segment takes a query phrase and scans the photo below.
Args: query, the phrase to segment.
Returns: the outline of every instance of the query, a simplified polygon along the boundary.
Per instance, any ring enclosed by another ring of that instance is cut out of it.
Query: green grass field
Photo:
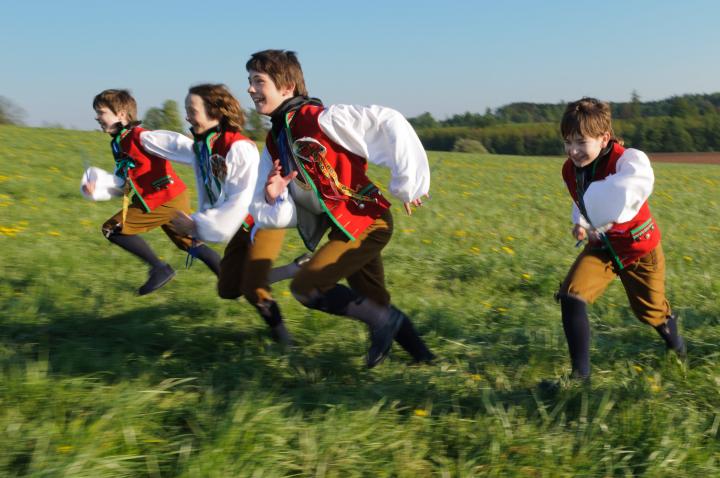
[[[593,380],[589,388],[565,382],[555,394],[537,387],[543,379],[562,379],[570,369],[555,291],[578,252],[570,235],[570,201],[560,177],[561,159],[431,153],[432,199],[412,217],[403,216],[395,201],[396,232],[384,255],[387,279],[396,304],[411,315],[439,359],[435,366],[409,366],[409,357],[397,346],[389,360],[371,372],[362,367],[367,335],[362,324],[303,309],[289,294],[286,282],[274,290],[299,347],[287,354],[276,349],[255,311],[245,301],[223,301],[216,297],[214,276],[200,263],[184,271],[185,256],[158,230],[145,235],[158,253],[180,271],[174,281],[152,295],[138,298],[133,292],[147,277],[144,265],[101,237],[100,224],[120,207],[120,201],[95,203],[84,200],[78,190],[84,160],[108,170],[113,166],[106,135],[95,133],[0,126],[0,476],[134,477],[423,476],[704,476],[720,476],[720,314],[718,277],[720,218],[720,166],[655,164],[656,186],[650,203],[662,229],[668,264],[668,290],[690,348],[686,366],[667,355],[655,331],[633,319],[619,281],[591,308]],[[289,232],[283,261],[303,251],[296,232]],[[191,169],[177,168],[187,185],[194,185]],[[372,173],[387,185],[386,170]]]

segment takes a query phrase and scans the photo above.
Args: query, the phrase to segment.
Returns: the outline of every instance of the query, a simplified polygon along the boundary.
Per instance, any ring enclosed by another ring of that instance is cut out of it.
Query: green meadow
[[[120,201],[92,203],[80,196],[79,183],[85,163],[112,170],[108,137],[99,133],[1,126],[0,131],[0,476],[67,477],[342,477],[519,476],[523,477],[626,476],[720,476],[720,278],[717,272],[720,261],[720,166],[655,163],[656,185],[650,204],[663,232],[669,298],[679,315],[690,353],[686,364],[667,354],[656,332],[633,318],[618,280],[591,309],[593,378],[588,387],[566,381],[570,363],[554,293],[578,252],[570,233],[570,200],[560,177],[562,159],[431,152],[432,198],[409,218],[395,200],[395,234],[384,255],[387,280],[396,305],[408,313],[439,359],[435,365],[415,366],[397,345],[387,361],[372,371],[363,367],[367,334],[363,324],[303,309],[291,296],[286,282],[273,289],[299,346],[285,353],[271,342],[263,322],[245,301],[224,301],[215,296],[215,277],[199,262],[185,270],[185,256],[158,229],[145,236],[159,254],[179,271],[173,282],[147,297],[134,295],[147,273],[145,265],[103,238],[100,225],[121,207]],[[295,230],[288,233],[282,263],[304,251]],[[176,167],[189,187],[195,188],[190,168]],[[388,172],[373,168],[372,176],[387,185]],[[544,380],[560,381],[553,391],[538,385]]]

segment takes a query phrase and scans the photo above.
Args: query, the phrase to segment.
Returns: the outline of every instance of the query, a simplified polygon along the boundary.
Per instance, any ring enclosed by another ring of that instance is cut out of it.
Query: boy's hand
[[[83,192],[91,196],[94,192],[95,188],[95,181],[88,181],[87,183],[82,186]]]
[[[588,237],[587,230],[583,227],[577,224],[573,227],[572,233],[573,237],[578,241],[582,241],[586,239]]]
[[[287,188],[290,182],[297,176],[298,172],[294,171],[286,176],[282,176],[280,162],[278,159],[273,162],[273,168],[268,175],[265,185],[265,199],[270,205],[274,204],[277,198],[280,197]]]
[[[412,206],[416,207],[420,207],[423,205],[422,198],[423,197],[430,197],[427,193],[420,198],[418,198],[409,202],[405,202],[404,204],[404,208],[407,215],[412,215]]]
[[[197,231],[196,226],[193,220],[190,216],[180,210],[177,215],[170,221],[176,232],[184,236],[195,237],[197,236]]]

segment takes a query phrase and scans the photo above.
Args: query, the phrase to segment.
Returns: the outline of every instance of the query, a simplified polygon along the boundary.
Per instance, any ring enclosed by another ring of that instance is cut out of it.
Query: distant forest
[[[446,151],[487,152],[501,154],[532,155],[557,155],[563,152],[559,129],[559,122],[567,103],[546,104],[521,102],[509,104],[493,110],[487,109],[484,114],[466,112],[443,120],[436,120],[429,112],[410,119],[426,149]],[[629,146],[649,152],[697,152],[720,151],[720,93],[676,96],[664,100],[643,102],[635,91],[630,102],[611,103],[614,131]]]

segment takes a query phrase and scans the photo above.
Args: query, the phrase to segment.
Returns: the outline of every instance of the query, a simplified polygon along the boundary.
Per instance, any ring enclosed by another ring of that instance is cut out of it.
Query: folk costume
[[[595,301],[615,277],[619,276],[626,291],[632,310],[639,320],[654,327],[672,350],[684,354],[684,343],[677,333],[677,321],[665,296],[665,260],[660,240],[660,230],[650,211],[648,200],[653,188],[654,176],[649,159],[642,151],[626,148],[612,140],[593,162],[581,168],[576,167],[569,158],[563,165],[562,176],[573,199],[573,222],[588,230],[589,241],[570,269],[557,295],[560,300],[564,327],[569,346],[573,367],[573,374],[579,377],[589,377],[589,326],[585,304]]]
[[[108,199],[119,194],[123,194],[123,209],[103,223],[102,232],[107,239],[132,253],[151,266],[148,281],[137,291],[141,295],[148,294],[168,282],[176,274],[172,267],[158,258],[147,243],[136,235],[160,227],[179,249],[187,251],[194,245],[192,239],[176,231],[171,221],[179,212],[190,213],[190,205],[185,185],[165,158],[147,149],[143,140],[152,133],[139,126],[138,122],[127,125],[118,125],[118,133],[112,136],[111,147],[116,165],[112,180],[107,179],[108,175],[95,168],[90,168],[83,179],[85,185],[93,174],[96,191],[86,196],[96,200]],[[196,245],[197,254],[216,274],[219,269],[219,256],[205,245]]]
[[[387,355],[394,337],[417,361],[429,361],[434,357],[417,334],[409,318],[392,305],[385,283],[381,252],[392,236],[393,222],[389,202],[367,175],[367,161],[392,169],[390,192],[406,203],[424,196],[429,190],[430,176],[426,154],[412,127],[397,111],[377,106],[366,107],[343,105],[323,106],[320,100],[297,96],[284,102],[271,116],[272,125],[260,163],[260,171],[252,211],[259,229],[272,229],[296,226],[307,248],[315,253],[297,274],[291,284],[292,294],[308,307],[339,315],[350,316],[349,309],[360,308],[366,299],[391,311],[387,322],[369,316],[355,317],[367,323],[370,329],[372,346],[368,354],[368,367],[375,366]],[[283,177],[295,170],[299,173],[275,204],[268,204],[264,194],[264,180],[272,169],[274,159],[280,159]],[[328,241],[318,248],[323,235],[329,230]],[[337,283],[345,277],[349,287]]]
[[[197,184],[199,211],[191,215],[196,228],[198,240],[227,243],[219,268],[218,283],[218,293],[221,298],[234,299],[244,296],[258,311],[271,329],[273,338],[284,343],[290,342],[290,337],[284,326],[279,308],[271,294],[268,279],[272,264],[280,253],[285,233],[283,229],[262,230],[257,233],[253,244],[249,235],[254,221],[248,213],[258,176],[259,153],[254,142],[237,131],[227,131],[218,126],[200,135],[194,134],[193,140],[174,132],[157,131],[146,138],[145,144],[148,149],[163,157],[192,166]]]

